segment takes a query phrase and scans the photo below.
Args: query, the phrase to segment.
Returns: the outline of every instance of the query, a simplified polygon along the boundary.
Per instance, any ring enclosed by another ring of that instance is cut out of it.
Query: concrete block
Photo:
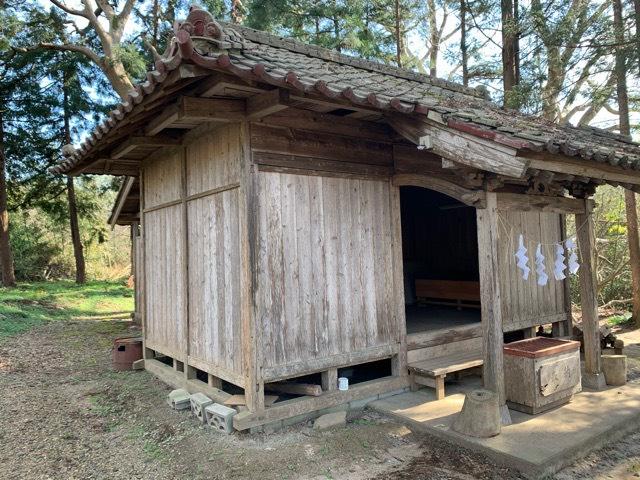
[[[167,398],[167,402],[173,409],[178,410],[185,410],[190,408],[190,395],[186,390],[182,389],[177,389],[170,392]]]
[[[190,401],[191,411],[202,423],[206,423],[205,408],[214,403],[211,399],[204,394],[200,392],[190,395]]]
[[[145,361],[144,359],[140,359],[135,361],[132,363],[132,370],[144,370],[145,368]]]
[[[313,428],[316,430],[323,430],[345,425],[346,421],[346,410],[336,412],[323,415],[317,418],[314,423]]]
[[[212,403],[204,408],[206,423],[217,430],[229,434],[234,431],[233,424],[233,417],[238,412],[234,409],[218,403]]]

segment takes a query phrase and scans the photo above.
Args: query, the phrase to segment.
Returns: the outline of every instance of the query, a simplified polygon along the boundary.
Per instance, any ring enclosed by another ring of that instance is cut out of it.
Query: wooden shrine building
[[[166,381],[222,400],[232,393],[244,393],[247,409],[234,417],[234,426],[241,430],[408,388],[410,365],[436,362],[443,372],[482,364],[485,387],[498,392],[504,405],[503,342],[533,335],[537,326],[551,324],[554,336],[570,336],[572,323],[568,281],[553,278],[554,244],[566,239],[565,216],[575,215],[585,344],[583,384],[597,389],[604,384],[601,366],[593,260],[592,196],[597,186],[606,183],[640,191],[640,147],[626,137],[591,128],[574,128],[504,110],[487,100],[485,92],[250,29],[216,22],[207,12],[194,8],[177,29],[166,53],[147,76],[73,154],[53,169],[56,173],[126,175],[111,222],[134,225],[138,310],[143,322],[146,368]],[[318,384],[321,394],[281,396],[274,404],[264,398],[275,382]],[[532,273],[524,280],[514,257],[522,233]],[[538,286],[534,260],[538,243],[546,259],[547,284]],[[444,391],[444,374],[415,380]],[[351,380],[347,391],[335,388],[338,376]]]

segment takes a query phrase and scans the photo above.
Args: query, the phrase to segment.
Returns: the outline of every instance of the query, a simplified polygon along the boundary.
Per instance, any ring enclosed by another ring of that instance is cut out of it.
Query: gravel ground
[[[300,424],[273,434],[252,435],[239,433],[225,436],[204,428],[186,413],[171,411],[164,402],[169,389],[146,372],[113,372],[110,368],[110,347],[115,336],[136,333],[127,321],[60,321],[0,341],[0,479],[288,479],[369,479],[519,479],[517,473],[496,466],[474,454],[442,442],[416,436],[404,427],[374,413],[366,411],[350,418],[346,427],[324,432],[315,432],[309,424]],[[558,474],[557,479],[590,478],[637,478],[640,471],[640,433],[636,433],[609,447],[590,456]]]

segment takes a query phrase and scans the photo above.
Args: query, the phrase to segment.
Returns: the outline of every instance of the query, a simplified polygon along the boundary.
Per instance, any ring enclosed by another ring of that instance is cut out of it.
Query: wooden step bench
[[[481,349],[465,352],[459,352],[414,363],[408,365],[409,374],[411,383],[411,390],[416,391],[420,385],[428,386],[435,389],[437,400],[444,399],[445,393],[444,380],[447,374],[457,372],[471,368],[477,367],[483,365],[483,358]]]

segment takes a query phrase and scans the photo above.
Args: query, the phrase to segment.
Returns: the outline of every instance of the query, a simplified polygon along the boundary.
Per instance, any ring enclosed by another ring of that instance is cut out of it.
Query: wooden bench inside
[[[411,390],[416,391],[420,385],[428,386],[436,390],[436,400],[444,399],[445,393],[444,380],[447,374],[461,371],[483,365],[483,358],[481,349],[475,349],[469,351],[459,352],[410,364],[408,366],[411,385]]]
[[[463,307],[469,307],[478,308],[480,300],[480,287],[478,281],[461,281],[439,280],[416,279],[415,284],[416,296],[419,302],[450,305],[456,305],[459,309]]]

